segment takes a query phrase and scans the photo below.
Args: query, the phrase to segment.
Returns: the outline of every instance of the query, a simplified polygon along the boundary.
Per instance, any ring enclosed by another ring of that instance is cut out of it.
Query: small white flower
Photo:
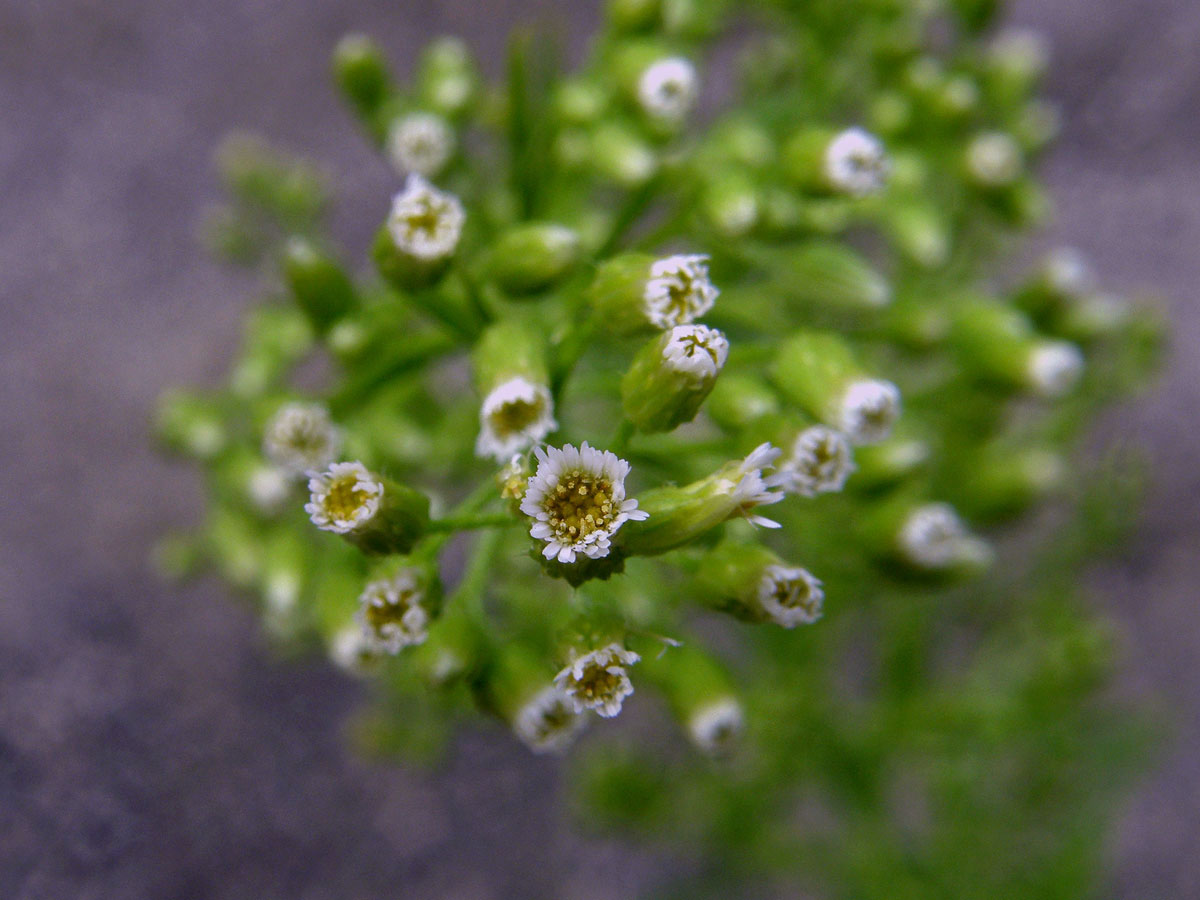
[[[624,480],[630,469],[629,463],[608,451],[599,451],[584,442],[580,448],[568,444],[561,448],[535,448],[538,467],[529,481],[519,509],[534,520],[530,530],[531,537],[547,542],[542,552],[547,559],[556,559],[562,563],[574,563],[578,553],[594,559],[606,557],[611,550],[611,538],[626,521],[648,519],[648,513],[638,509],[637,500],[625,498]]]
[[[1075,248],[1067,247],[1059,247],[1048,253],[1043,262],[1043,273],[1049,287],[1057,293],[1070,297],[1080,297],[1095,289],[1095,276],[1085,256]]]
[[[641,657],[615,643],[576,657],[555,677],[555,683],[566,695],[577,714],[594,708],[601,717],[610,718],[619,714],[624,699],[633,693],[633,688],[625,667],[636,663]]]
[[[1081,377],[1084,366],[1084,357],[1077,345],[1064,341],[1046,341],[1037,346],[1030,355],[1028,366],[1030,381],[1038,395],[1047,398],[1055,398],[1063,396],[1073,389]]]
[[[682,325],[673,328],[663,352],[663,357],[668,366],[677,371],[693,376],[698,380],[711,381],[721,370],[726,360],[729,346],[727,339],[720,331],[703,325]]]
[[[843,434],[826,426],[816,425],[806,429],[798,435],[793,443],[790,456],[780,465],[776,480],[785,491],[807,497],[811,497],[821,493],[840,491],[855,468],[850,444]]]
[[[843,434],[855,445],[879,443],[888,437],[900,412],[901,395],[898,389],[891,382],[873,379],[864,379],[851,382],[843,394],[838,423]]]
[[[293,484],[286,473],[275,465],[264,465],[254,468],[247,482],[247,493],[256,508],[266,514],[274,514],[281,510],[291,494]]]
[[[389,130],[387,140],[387,151],[394,166],[402,173],[414,173],[427,178],[438,175],[448,162],[454,151],[455,139],[453,131],[442,117],[428,113],[412,113],[393,122]]]
[[[833,187],[853,197],[862,197],[882,191],[886,185],[891,169],[891,162],[882,143],[875,136],[860,128],[854,127],[841,132],[827,146],[824,156],[824,170],[826,178]]]
[[[1007,28],[995,36],[989,48],[989,55],[995,63],[1006,68],[1036,76],[1047,68],[1051,54],[1050,44],[1042,33],[1028,28]]]
[[[675,255],[653,262],[643,296],[643,308],[650,323],[662,329],[691,323],[712,308],[719,292],[709,279],[706,255]]]
[[[458,244],[465,218],[463,207],[454,195],[437,190],[418,174],[410,174],[407,179],[404,189],[395,195],[387,223],[388,230],[396,247],[403,252],[422,260],[431,262],[444,259],[453,254]]]
[[[341,433],[333,424],[326,408],[316,404],[288,403],[281,407],[268,423],[264,432],[263,453],[280,470],[290,476],[295,477],[324,469],[336,458],[341,446]]]
[[[898,537],[900,550],[908,562],[920,568],[935,570],[947,569],[965,563],[985,564],[991,558],[991,550],[985,542],[971,535],[953,508],[946,503],[930,503],[913,510],[901,526]]]
[[[986,132],[973,138],[968,145],[966,155],[967,168],[972,177],[979,183],[989,187],[1002,187],[1012,184],[1020,176],[1023,165],[1022,149],[1012,136],[1001,132]]]
[[[671,124],[681,123],[693,108],[698,94],[698,77],[692,62],[680,57],[674,57],[655,62],[644,70],[639,79],[637,91],[639,101],[643,109],[652,117]]]
[[[745,459],[726,468],[722,475],[722,485],[732,498],[735,508],[731,516],[743,516],[752,524],[770,528],[780,528],[779,523],[752,512],[759,506],[774,504],[783,500],[785,496],[778,475],[767,477],[763,472],[772,468],[782,451],[769,443],[764,443],[755,448]]]
[[[490,456],[501,462],[539,442],[558,427],[553,414],[553,401],[548,387],[519,376],[502,383],[491,390],[482,403],[480,414],[481,429],[476,444],[476,455]]]
[[[585,719],[576,708],[574,702],[560,686],[549,685],[535,695],[519,709],[513,719],[513,729],[518,738],[535,753],[560,753],[569,747],[586,723]]]
[[[760,608],[769,620],[785,628],[792,628],[799,624],[812,624],[821,617],[824,597],[822,583],[804,568],[773,565],[766,569],[759,583],[758,598]]]
[[[373,581],[367,584],[360,595],[355,619],[361,629],[365,645],[374,653],[397,654],[403,647],[423,643],[428,635],[429,614],[421,605],[424,595],[420,581],[420,573],[413,569],[403,569],[390,578]]]
[[[719,756],[727,754],[744,730],[745,722],[742,706],[735,697],[724,697],[701,706],[694,711],[687,722],[687,730],[692,740],[701,750],[713,756]]]
[[[332,636],[328,649],[330,659],[341,669],[351,674],[359,676],[364,675],[375,657],[365,640],[361,627],[356,622],[350,622]]]
[[[309,479],[310,500],[304,507],[314,524],[321,529],[341,534],[353,532],[368,523],[377,513],[382,503],[384,487],[360,462],[339,462],[332,465],[327,472],[314,475]]]

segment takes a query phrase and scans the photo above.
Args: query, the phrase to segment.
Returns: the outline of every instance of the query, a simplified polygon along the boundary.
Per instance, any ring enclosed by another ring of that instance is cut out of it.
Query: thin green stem
[[[428,531],[432,533],[441,532],[450,532],[505,527],[519,524],[519,520],[510,514],[482,514],[480,515],[469,515],[449,516],[431,521],[428,526]]]
[[[457,603],[462,609],[478,619],[484,618],[483,599],[492,575],[493,559],[503,540],[504,532],[496,530],[486,532],[480,536],[472,548],[462,576],[450,599],[450,603]]]
[[[630,441],[635,431],[635,426],[629,419],[623,418],[614,435],[610,442],[609,446],[612,452],[619,456],[623,456],[627,453]]]

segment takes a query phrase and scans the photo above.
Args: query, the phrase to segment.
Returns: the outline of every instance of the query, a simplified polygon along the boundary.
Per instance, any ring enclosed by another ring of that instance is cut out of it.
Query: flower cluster
[[[659,696],[703,766],[752,764],[733,783],[830,759],[845,773],[892,750],[864,743],[886,722],[948,720],[943,694],[918,695],[949,587],[990,575],[989,525],[1017,518],[1068,480],[1071,430],[1087,403],[1134,382],[1152,333],[1137,308],[1100,291],[1079,254],[1060,251],[1002,290],[980,275],[989,250],[1045,208],[1031,175],[1049,120],[1030,94],[1041,63],[1028,40],[948,55],[923,39],[941,5],[865,1],[852,17],[833,2],[744,4],[751,57],[737,107],[696,116],[707,51],[734,27],[723,3],[612,2],[594,59],[542,85],[528,46],[515,45],[503,91],[487,90],[464,44],[439,40],[418,59],[411,84],[398,82],[371,41],[349,37],[335,51],[335,78],[367,136],[396,171],[390,208],[380,199],[368,277],[335,257],[316,217],[323,203],[294,197],[304,169],[243,145],[223,157],[243,236],[264,210],[278,221],[258,255],[279,260],[287,298],[253,314],[229,391],[168,397],[158,423],[165,442],[207,466],[214,506],[194,549],[239,586],[258,592],[274,637],[321,639],[341,667],[423,697],[412,733],[460,714],[465,697],[534,752],[564,752],[592,716],[610,720],[647,694]],[[881,661],[860,667],[903,679],[903,713],[837,721],[838,661],[870,651],[835,645],[853,632],[879,640]],[[773,828],[767,815],[745,826],[758,836]],[[854,774],[855,797],[877,787]],[[315,370],[328,379],[302,398]]]

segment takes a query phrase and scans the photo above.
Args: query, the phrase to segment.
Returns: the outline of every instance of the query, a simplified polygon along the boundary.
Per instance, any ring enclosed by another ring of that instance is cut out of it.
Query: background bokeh
[[[362,760],[346,744],[343,731],[362,689],[321,662],[274,659],[254,617],[213,580],[177,589],[157,581],[146,561],[153,538],[198,516],[201,501],[195,472],[156,457],[145,429],[154,398],[169,383],[215,383],[229,360],[252,284],[206,260],[195,239],[199,220],[218,194],[210,154],[224,132],[247,127],[323,163],[335,180],[337,233],[349,247],[363,247],[384,210],[396,179],[357,136],[328,84],[328,54],[337,37],[351,29],[373,32],[399,67],[433,34],[459,32],[494,69],[509,24],[538,10],[562,20],[579,47],[597,3],[478,0],[0,0],[0,896],[7,898],[456,898],[629,898],[679,862],[642,847],[576,835],[569,826],[554,761],[535,758],[500,732],[464,735],[437,774]],[[1065,134],[1043,169],[1059,205],[1052,237],[1081,247],[1115,289],[1151,288],[1165,299],[1175,347],[1160,387],[1144,401],[1112,412],[1096,439],[1146,445],[1156,463],[1142,531],[1124,555],[1093,569],[1094,601],[1119,623],[1125,655],[1118,691],[1157,708],[1170,724],[1169,739],[1112,831],[1112,893],[1124,897],[1200,897],[1200,754],[1200,351],[1200,307],[1191,301],[1200,277],[1200,6],[1193,0],[1019,0],[1010,18],[1046,30],[1057,51],[1048,89],[1065,110]]]

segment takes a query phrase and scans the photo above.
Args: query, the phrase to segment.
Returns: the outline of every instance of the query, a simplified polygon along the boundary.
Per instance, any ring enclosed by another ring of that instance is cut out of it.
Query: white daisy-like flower
[[[740,736],[745,726],[744,712],[739,701],[733,697],[723,697],[699,707],[691,715],[686,724],[688,733],[694,743],[707,754],[714,756],[721,756],[727,754]]]
[[[917,567],[932,570],[946,569],[965,563],[985,563],[991,558],[991,550],[984,541],[971,535],[953,507],[944,503],[931,503],[919,507],[911,512],[901,526],[898,536],[899,547],[906,560]]]
[[[443,170],[454,152],[455,142],[454,132],[443,118],[434,114],[420,112],[407,115],[393,122],[387,136],[387,151],[393,165],[402,173],[413,173],[427,178],[435,176]]]
[[[584,442],[579,449],[570,444],[560,448],[535,448],[538,467],[529,481],[519,509],[534,520],[530,530],[531,537],[546,542],[542,554],[548,559],[556,559],[561,563],[574,563],[578,554],[595,559],[606,557],[611,550],[611,538],[626,521],[648,519],[648,513],[638,509],[637,500],[625,498],[624,480],[630,469],[630,464],[610,452],[597,450]]]
[[[735,505],[735,510],[730,516],[743,516],[752,524],[770,528],[780,528],[779,523],[753,512],[758,506],[773,504],[784,500],[785,494],[781,487],[778,475],[768,476],[763,473],[772,468],[782,451],[768,442],[760,445],[743,460],[727,468],[722,480]]]
[[[808,427],[798,434],[793,443],[790,454],[779,467],[776,477],[777,482],[785,491],[807,497],[813,497],[820,493],[840,491],[855,468],[850,443],[842,433],[822,425]]]
[[[1052,399],[1063,396],[1072,390],[1078,382],[1083,372],[1085,360],[1082,353],[1076,345],[1066,341],[1046,341],[1038,345],[1030,355],[1028,365],[1029,377],[1034,389],[1039,396]]]
[[[293,483],[286,473],[276,465],[263,465],[255,468],[248,478],[246,488],[250,500],[259,511],[269,515],[279,512],[287,502],[291,494]]]
[[[721,370],[726,360],[729,346],[728,341],[720,331],[703,325],[683,325],[672,328],[662,358],[671,369],[694,377],[698,380],[711,381]]]
[[[424,596],[418,570],[403,569],[390,578],[368,582],[360,595],[355,619],[361,630],[365,644],[374,653],[395,655],[404,647],[423,643],[428,635],[429,614],[421,605]]]
[[[574,702],[561,687],[552,683],[537,693],[519,709],[513,719],[512,726],[517,737],[535,753],[560,753],[569,747],[587,721],[575,707]]]
[[[893,426],[900,413],[901,396],[897,387],[890,382],[876,379],[862,379],[851,382],[843,394],[838,419],[839,429],[854,445],[871,444],[885,440],[890,434]]]
[[[824,174],[830,184],[835,188],[853,197],[863,197],[882,191],[886,185],[891,169],[891,162],[882,141],[863,129],[855,127],[840,132],[828,145],[824,155]]]
[[[281,471],[292,477],[300,476],[326,468],[336,458],[342,443],[341,432],[331,421],[328,411],[319,404],[287,403],[276,412],[265,428],[263,442],[263,454]]]
[[[694,107],[698,94],[698,77],[694,65],[687,59],[680,57],[672,57],[655,62],[644,70],[639,79],[637,89],[638,100],[645,112],[652,117],[671,124],[677,124],[683,121]]]
[[[643,309],[650,323],[662,329],[691,323],[712,308],[719,291],[708,278],[708,257],[703,255],[674,255],[653,262],[643,296]]]
[[[785,628],[792,628],[799,624],[812,624],[821,617],[824,597],[822,582],[804,568],[779,565],[771,565],[765,571],[758,585],[758,600],[761,610],[769,620]]]
[[[367,524],[378,512],[383,501],[384,487],[361,462],[340,462],[332,464],[326,472],[314,475],[309,479],[310,500],[304,507],[317,528],[341,534],[350,533]]]
[[[465,211],[456,196],[438,190],[418,174],[409,174],[403,190],[395,195],[386,225],[396,247],[411,256],[429,262],[445,259],[453,254],[457,246],[465,220]]]
[[[580,713],[593,708],[601,717],[610,718],[616,716],[621,710],[624,699],[633,693],[633,687],[625,668],[639,661],[640,656],[615,643],[576,657],[555,677],[555,683],[565,694],[576,712]]]
[[[480,414],[481,429],[476,444],[476,455],[491,456],[499,462],[510,460],[514,455],[541,441],[558,427],[553,414],[553,401],[548,387],[518,376],[502,383],[491,390],[482,403]]]
[[[966,153],[966,163],[968,171],[977,182],[990,187],[1002,187],[1012,184],[1020,176],[1023,165],[1023,158],[1020,146],[1011,135],[1001,132],[986,132],[973,138],[968,145]]]

